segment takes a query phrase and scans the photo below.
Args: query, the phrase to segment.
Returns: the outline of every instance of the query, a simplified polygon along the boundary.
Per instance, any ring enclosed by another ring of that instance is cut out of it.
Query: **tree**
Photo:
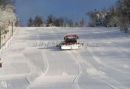
[[[49,15],[47,19],[47,28],[49,26],[53,26],[54,25],[55,17],[53,15]]]
[[[33,24],[36,28],[37,27],[43,26],[44,23],[42,17],[38,16],[37,15],[34,19],[34,20],[33,22],[31,18],[30,21],[31,23],[29,24]]]
[[[60,25],[60,26],[64,26],[64,20],[61,16],[60,18],[58,18]]]
[[[34,19],[30,17],[27,24],[29,27],[35,26],[36,27],[40,27],[44,25],[44,23],[42,17],[38,16],[37,15]]]
[[[69,19],[67,22],[67,23],[69,27],[73,27],[74,24],[72,19]]]
[[[17,19],[15,24],[16,28],[17,26],[21,26],[21,24],[19,20]]]
[[[96,26],[96,8],[94,11],[90,11],[85,15],[88,15],[90,19],[89,25],[90,24],[92,26]]]
[[[82,18],[80,22],[80,27],[84,27],[85,23],[84,18]]]
[[[74,25],[75,27],[79,27],[80,26],[78,22],[75,22]]]
[[[55,26],[62,27],[64,24],[64,19],[60,17],[61,18],[55,18],[53,22],[54,27]]]
[[[126,34],[128,31],[129,17],[129,13],[128,13],[130,6],[129,7],[130,0],[119,0],[118,3],[118,10],[119,8],[118,12],[119,16],[120,20],[119,18],[120,22],[120,30],[125,32]]]
[[[34,23],[32,18],[30,17],[28,21],[28,26],[30,27],[34,25],[33,23]]]
[[[9,5],[14,5],[15,1],[16,0],[0,0],[0,4],[1,8],[5,8],[7,4],[8,5],[11,4]]]

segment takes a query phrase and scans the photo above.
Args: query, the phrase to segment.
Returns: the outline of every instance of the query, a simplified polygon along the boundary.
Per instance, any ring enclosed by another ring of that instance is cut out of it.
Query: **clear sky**
[[[42,16],[46,19],[47,16],[51,14],[58,17],[58,16],[63,17],[67,17],[74,20],[74,21],[78,21],[79,20],[83,17],[83,18],[87,19],[87,15],[86,17],[85,13],[91,10],[96,9],[107,8],[113,5],[114,5],[117,0],[16,0],[16,11],[18,18],[20,18],[21,21],[25,23],[29,17],[33,17],[37,15]]]

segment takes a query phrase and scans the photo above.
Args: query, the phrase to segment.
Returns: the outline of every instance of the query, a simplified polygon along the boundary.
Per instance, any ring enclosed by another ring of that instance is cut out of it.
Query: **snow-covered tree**
[[[15,9],[13,5],[13,1],[15,0],[0,0],[0,48],[2,44],[3,45],[9,38],[13,33],[13,27],[15,24],[16,20],[15,11],[14,13]]]
[[[119,16],[120,26],[121,31],[124,31],[126,34],[128,31],[129,17],[130,12],[129,14],[130,2],[130,0],[118,0],[118,12]]]
[[[4,8],[8,5],[14,5],[15,1],[16,0],[0,0],[0,7],[4,9],[6,9]]]

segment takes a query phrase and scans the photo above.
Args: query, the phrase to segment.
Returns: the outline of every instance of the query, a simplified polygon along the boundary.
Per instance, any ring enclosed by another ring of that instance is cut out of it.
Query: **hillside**
[[[130,76],[129,78],[130,72],[129,73],[130,68],[129,66],[130,64],[130,34],[121,33],[118,28],[103,28],[105,27],[99,28],[60,28],[53,27],[43,28],[37,28],[33,27],[31,28],[23,27],[18,27],[12,39],[7,48],[1,52],[1,57],[3,62],[3,66],[0,70],[0,89],[129,89],[130,85]],[[63,40],[64,35],[72,33],[76,34],[80,37],[79,41],[84,43],[83,49],[75,50],[70,50],[62,51],[54,46]]]

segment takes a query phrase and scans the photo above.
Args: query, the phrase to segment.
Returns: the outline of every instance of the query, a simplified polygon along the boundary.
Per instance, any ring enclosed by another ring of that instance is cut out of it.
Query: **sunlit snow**
[[[127,34],[120,32],[118,28],[106,28],[102,27],[92,28],[60,28],[52,27],[48,28],[44,27],[39,28],[31,27],[33,28],[21,27],[17,27],[15,33],[13,37],[8,44],[7,42],[8,46],[0,52],[2,60],[4,66],[0,70],[0,89],[129,89],[130,85],[129,83],[130,81],[130,66],[129,68],[130,62],[130,35],[128,32]],[[63,41],[63,37],[67,34],[76,34],[80,37],[79,41],[84,43],[83,47],[77,50],[61,50],[55,46],[61,41]]]

